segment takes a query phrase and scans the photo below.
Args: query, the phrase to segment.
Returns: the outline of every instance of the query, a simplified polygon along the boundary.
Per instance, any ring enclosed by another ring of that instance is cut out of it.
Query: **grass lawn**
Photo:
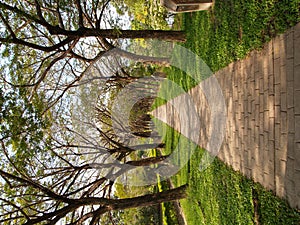
[[[177,17],[175,26],[185,29],[188,40],[184,45],[200,56],[210,67],[212,71],[216,71],[226,66],[233,61],[244,58],[251,50],[261,48],[263,44],[278,34],[293,26],[300,20],[299,10],[300,0],[294,0],[220,0],[216,0],[214,8],[210,11],[181,15]],[[176,185],[189,183],[188,198],[180,201],[189,224],[230,224],[256,224],[255,220],[259,220],[259,224],[300,224],[300,213],[288,207],[285,201],[276,197],[262,187],[234,171],[216,159],[209,168],[202,172],[198,170],[200,160],[204,150],[197,148],[188,164],[175,176],[171,178]],[[179,84],[186,91],[198,83],[182,72],[174,68],[170,68],[166,70],[169,79]],[[165,153],[170,153],[176,144],[179,137],[178,133],[168,127],[161,125],[160,129],[167,129],[165,138],[166,144]],[[191,145],[186,139],[182,146],[184,154],[189,154]],[[165,100],[157,99],[156,106],[163,104]],[[161,90],[169,93],[172,97],[171,90]],[[178,155],[177,160],[184,156]],[[165,214],[169,213],[166,206]]]
[[[188,154],[191,150],[195,151],[188,165],[185,165],[181,171],[176,176],[172,177],[173,183],[177,186],[189,183],[188,194],[188,198],[180,201],[189,224],[195,225],[206,224],[226,225],[245,224],[255,224],[255,220],[259,220],[260,224],[268,224],[272,225],[277,224],[293,224],[298,225],[300,222],[300,213],[290,208],[285,201],[274,196],[272,192],[266,191],[261,185],[250,180],[239,173],[234,171],[216,158],[213,163],[206,170],[202,171],[198,170],[200,161],[204,150],[199,148],[193,150],[193,146],[188,140],[184,140],[184,153]],[[167,148],[166,151],[170,151],[175,146],[180,135],[171,128],[168,127],[166,141]],[[177,158],[179,161],[182,156],[178,154]],[[167,208],[164,212],[168,212]],[[180,138],[186,139],[181,136]]]

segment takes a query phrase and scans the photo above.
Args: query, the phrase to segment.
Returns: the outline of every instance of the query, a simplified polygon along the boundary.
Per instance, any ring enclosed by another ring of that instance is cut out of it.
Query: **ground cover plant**
[[[289,207],[285,200],[280,199],[257,183],[255,183],[238,172],[236,172],[216,158],[211,165],[205,171],[199,171],[199,164],[204,150],[198,148],[194,150],[194,154],[188,164],[184,166],[178,174],[172,178],[174,185],[189,184],[188,193],[188,198],[180,201],[182,207],[188,224],[255,224],[259,221],[259,224],[299,224],[300,220],[300,213]],[[167,126],[166,137],[166,150],[170,151],[177,145],[176,141],[180,138],[184,139],[182,148],[185,148],[185,154],[189,154],[189,151],[195,146],[171,128]],[[178,161],[183,155],[178,155]]]
[[[288,29],[300,21],[299,6],[299,0],[283,1],[264,0],[260,1],[250,0],[225,1],[217,0],[212,10],[203,12],[192,13],[176,16],[174,27],[185,29],[187,36],[187,42],[182,45],[191,50],[201,57],[214,72],[237,60],[242,59],[252,50],[259,49],[272,38]],[[180,201],[188,224],[300,224],[300,212],[290,208],[285,201],[274,196],[272,192],[266,190],[260,185],[246,178],[217,159],[212,164],[209,168],[201,172],[198,169],[203,149],[198,148],[188,164],[171,180],[176,186],[189,182],[188,198]],[[177,83],[187,91],[198,83],[183,72],[172,67],[165,70],[169,79]],[[165,128],[157,120],[157,124],[162,133],[166,133],[165,139],[166,143],[166,153],[170,153],[176,144],[179,137],[184,138],[170,127]],[[183,147],[187,155],[192,145],[186,140]],[[166,102],[166,99],[157,98],[154,108]],[[172,90],[161,89],[168,95],[167,99],[174,97]],[[183,156],[178,155],[178,160]],[[167,208],[165,214],[169,213]],[[201,76],[200,72],[197,76]]]

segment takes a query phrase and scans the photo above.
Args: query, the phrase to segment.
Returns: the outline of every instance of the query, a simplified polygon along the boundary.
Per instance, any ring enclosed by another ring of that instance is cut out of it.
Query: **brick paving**
[[[260,183],[268,189],[273,190],[278,196],[286,199],[292,207],[300,209],[300,22],[297,25],[268,43],[259,51],[252,51],[245,59],[232,63],[227,67],[219,71],[215,75],[223,92],[227,109],[226,130],[222,146],[217,156],[227,164],[232,166],[234,170],[239,171],[256,182]],[[200,137],[198,143],[202,147],[206,146],[212,131],[209,126],[203,128],[203,124],[210,124],[210,111],[200,84],[188,92],[196,105],[196,110],[201,121]],[[182,104],[181,96],[154,111],[153,115],[164,121],[188,137],[191,132],[182,130],[178,116],[174,117],[174,105],[178,102]],[[188,119],[193,122],[193,117]]]

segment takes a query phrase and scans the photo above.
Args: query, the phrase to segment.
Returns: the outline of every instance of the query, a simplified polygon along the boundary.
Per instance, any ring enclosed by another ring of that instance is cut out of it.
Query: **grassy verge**
[[[197,54],[210,68],[214,72],[219,70],[234,61],[245,58],[252,50],[259,49],[272,38],[300,22],[299,0],[228,0],[216,0],[212,10],[178,15],[175,19],[174,29],[185,29],[187,36],[187,42],[182,45]],[[197,84],[192,78],[174,67],[164,69],[168,75],[168,79],[173,81],[180,85],[186,91]],[[160,105],[166,101],[156,101],[156,105]],[[202,76],[198,72],[197,76]]]
[[[180,159],[190,153],[194,152],[189,163],[183,166],[179,173],[171,178],[175,186],[179,186],[187,183],[189,184],[188,195],[187,199],[181,200],[181,204],[188,224],[208,224],[212,225],[229,224],[256,224],[256,220],[261,224],[270,224],[274,225],[291,224],[298,225],[300,222],[300,213],[289,207],[285,200],[278,198],[271,192],[263,188],[260,184],[256,183],[240,174],[217,159],[203,172],[198,169],[204,150],[199,148],[194,149],[195,145],[191,144],[186,138],[182,136],[171,128],[158,124],[159,127],[166,129],[166,154],[170,153],[178,143],[179,138],[181,138],[181,148],[185,150],[181,152],[172,159],[180,166]],[[165,217],[171,217],[165,213],[169,213],[174,214],[170,208],[171,205],[164,204]],[[165,219],[164,224],[169,224]]]
[[[216,0],[213,10],[209,11],[183,15],[182,18],[177,19],[186,31],[188,39],[184,46],[190,49],[200,56],[213,71],[217,71],[232,62],[244,58],[251,50],[260,48],[273,37],[300,22],[299,9],[299,0],[259,0]],[[266,191],[261,185],[251,181],[216,159],[207,170],[199,172],[198,167],[204,150],[197,148],[190,161],[176,176],[172,177],[174,184],[179,185],[189,182],[188,198],[181,201],[188,224],[256,224],[257,220],[261,224],[300,224],[300,213],[289,207],[285,201],[274,196],[272,192]],[[174,81],[186,90],[196,85],[195,81],[182,72],[174,68],[170,68],[165,71],[168,75],[168,79]],[[162,128],[166,125],[161,125],[162,129],[167,129],[165,138],[166,144],[166,153],[172,152],[180,135],[169,127]],[[180,154],[189,154],[191,146],[187,139],[181,147],[185,150]],[[156,106],[163,104],[165,100],[157,99]],[[170,97],[174,97],[171,90],[164,90]],[[179,154],[175,160],[183,157]]]
[[[269,41],[273,37],[283,32],[287,29],[293,26],[300,21],[299,8],[299,0],[234,0],[216,0],[214,7],[211,11],[203,12],[199,12],[191,14],[184,14],[183,25],[186,31],[188,40],[185,46],[193,51],[201,57],[210,67],[212,71],[216,71],[226,66],[231,62],[245,57],[253,49],[261,48],[265,42]]]

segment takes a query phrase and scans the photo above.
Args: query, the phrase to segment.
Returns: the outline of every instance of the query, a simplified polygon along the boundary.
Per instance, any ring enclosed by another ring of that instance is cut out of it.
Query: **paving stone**
[[[300,172],[300,142],[295,142],[294,145],[294,156],[295,162],[294,167],[295,165],[295,170],[299,170]]]
[[[296,191],[295,184],[294,180],[286,179],[285,183],[286,189],[286,197],[288,201],[290,206],[292,207],[296,207],[297,203],[295,202],[297,202]]]
[[[259,97],[259,112],[262,113],[264,112],[264,107],[265,109],[264,104],[264,94],[263,93],[258,96],[256,97]]]
[[[289,83],[288,81],[287,88],[287,97],[286,95],[287,99],[286,99],[287,101],[287,109],[293,108],[294,106],[294,85],[292,81],[290,81]]]
[[[269,71],[267,62],[267,58],[265,57],[266,64],[264,68],[263,75],[263,90],[266,91],[269,89],[268,78],[269,80],[269,74],[272,74],[273,72],[273,71],[271,72]]]
[[[293,58],[289,58],[291,59],[287,59],[286,66],[286,70],[287,82],[292,81],[293,83],[294,79],[294,62]]]
[[[268,91],[264,91],[264,96],[263,94],[264,100],[263,99],[264,104],[264,111],[269,111],[269,95]]]
[[[268,106],[269,116],[270,118],[274,118],[275,116],[275,97],[274,95],[270,95],[268,99]]]
[[[264,78],[262,77],[260,77],[259,86],[259,92],[260,94],[264,94],[264,85],[265,87],[264,82]]]
[[[286,91],[287,87],[287,80],[286,69],[286,65],[282,66],[280,68],[281,71],[280,72],[280,81],[281,93],[285,93],[287,90]]]
[[[287,153],[287,157],[288,159],[292,159],[295,160],[295,137],[294,133],[289,133],[288,136],[288,140]]]
[[[286,174],[286,161],[278,159],[276,159],[275,164],[276,168],[275,169],[276,175],[280,184],[280,185],[284,185],[284,181],[283,177],[284,178]],[[278,183],[277,181],[276,183]]]
[[[260,152],[262,152],[264,144],[264,137],[262,132],[259,136],[259,141],[258,145]]]
[[[275,175],[276,192],[276,194],[280,197],[285,197],[285,194],[284,181],[283,177],[278,175]],[[282,167],[282,171],[284,168],[285,167]]]
[[[274,97],[275,95],[275,100],[274,105],[276,106],[280,106],[281,100],[280,85],[281,84],[276,84],[275,87],[275,93]]]
[[[300,65],[300,37],[297,36],[300,32],[298,29],[294,31],[294,65]]]
[[[300,142],[300,116],[295,116],[295,142]]]
[[[293,133],[294,135],[295,131],[295,119],[294,112],[294,108],[289,108],[287,112],[287,121],[288,133]]]
[[[278,156],[280,159],[281,160],[282,160],[286,161],[287,159],[287,145],[288,137],[286,133],[282,133],[280,139],[280,148],[278,154],[276,152],[277,156],[276,157]]]
[[[280,124],[275,124],[275,129],[274,133],[275,137],[275,149],[278,150],[280,149],[280,136],[281,138]]]
[[[282,134],[286,134],[288,132],[287,123],[287,112],[285,112],[281,111],[280,120],[281,120],[280,125],[281,123],[281,132]]]
[[[281,78],[280,77],[281,68],[280,70],[281,67],[280,65],[280,61],[279,59],[275,59],[274,62],[274,83],[275,85],[280,83]]]
[[[263,183],[264,181],[263,173],[260,171],[262,171],[260,167],[257,167],[257,169],[252,171],[253,180],[256,182]]]
[[[270,119],[269,115],[269,111],[264,111],[264,117],[263,115],[264,122],[263,127],[264,125],[264,130],[265,132],[269,132],[270,130],[269,123]]]
[[[275,37],[273,43],[274,59],[276,59],[280,58],[280,52],[281,54],[280,47],[281,49],[280,41],[280,37],[276,37],[276,39]]]
[[[280,101],[281,111],[285,111],[286,113],[287,109],[287,93],[281,93],[280,99],[281,103]]]
[[[260,134],[263,134],[264,130],[264,112],[260,112],[259,117],[259,124]]]
[[[298,200],[297,202],[298,208],[299,210],[300,203],[299,199],[300,195],[300,172],[299,170],[295,170],[294,178],[295,184],[296,195]]]
[[[288,31],[286,35],[286,55],[287,59],[293,58],[294,56],[294,30],[292,29]]]
[[[288,158],[288,159],[286,163],[286,178],[287,178],[286,180],[290,182],[290,181],[293,181],[294,177],[295,170],[294,163],[295,165],[295,160],[291,158]],[[290,186],[294,185],[294,182],[291,182],[293,184],[290,184]]]
[[[294,97],[293,95],[294,99],[294,105],[295,115],[300,115],[300,90],[295,90],[294,93]]]
[[[276,105],[274,106],[275,116],[275,124],[280,124],[280,116],[281,110],[280,109],[280,105]]]
[[[294,38],[300,38],[300,23],[298,23],[293,27],[294,33]]]
[[[268,90],[269,94],[270,95],[274,95],[275,93],[274,87],[275,89],[274,84],[274,75],[270,75],[269,78],[268,82],[269,86]]]
[[[268,121],[269,123],[269,127],[268,125],[269,129],[269,140],[274,141],[275,139],[274,140],[275,136],[275,120],[272,116],[271,119],[270,117]]]

